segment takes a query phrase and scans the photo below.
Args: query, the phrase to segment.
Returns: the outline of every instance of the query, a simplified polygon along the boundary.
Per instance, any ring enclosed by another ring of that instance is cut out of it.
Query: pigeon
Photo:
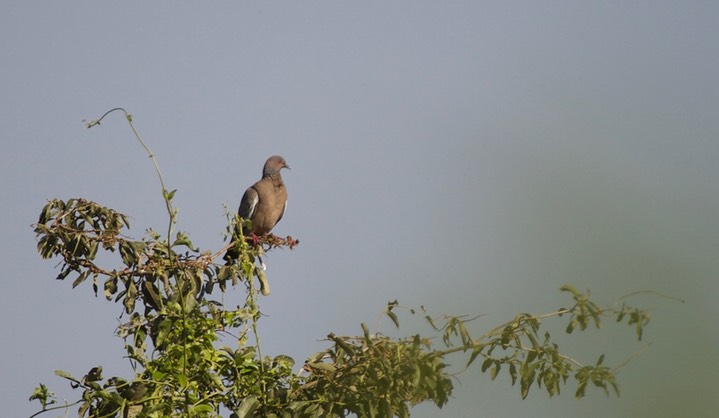
[[[243,225],[242,230],[242,236],[260,236],[267,235],[282,218],[287,204],[287,190],[283,182],[280,172],[283,168],[290,169],[283,157],[275,155],[268,158],[264,165],[261,179],[251,186],[244,193],[237,214],[244,220],[249,220],[251,224],[249,228]],[[238,254],[236,249],[230,248],[223,257],[228,263],[237,258]]]

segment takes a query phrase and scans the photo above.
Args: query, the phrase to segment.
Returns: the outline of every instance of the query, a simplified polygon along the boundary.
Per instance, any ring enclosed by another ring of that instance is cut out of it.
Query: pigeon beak
[[[283,166],[283,168],[285,168],[289,170],[291,170],[290,166],[285,163]]]

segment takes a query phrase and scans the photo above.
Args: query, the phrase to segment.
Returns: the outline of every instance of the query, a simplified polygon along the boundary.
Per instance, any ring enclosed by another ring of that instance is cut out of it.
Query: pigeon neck
[[[281,176],[279,171],[264,171],[263,174],[263,178],[268,178],[274,181],[275,182],[282,182]]]

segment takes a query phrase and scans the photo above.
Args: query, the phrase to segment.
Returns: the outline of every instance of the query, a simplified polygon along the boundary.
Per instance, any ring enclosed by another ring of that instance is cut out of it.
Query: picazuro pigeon
[[[245,220],[251,220],[251,228],[242,230],[243,236],[260,236],[268,234],[281,219],[284,213],[287,203],[287,191],[282,179],[280,172],[283,168],[290,168],[283,157],[275,155],[268,158],[263,167],[262,178],[246,190],[242,198],[238,211],[238,215]],[[237,258],[238,254],[234,248],[230,248],[223,258],[229,262]]]

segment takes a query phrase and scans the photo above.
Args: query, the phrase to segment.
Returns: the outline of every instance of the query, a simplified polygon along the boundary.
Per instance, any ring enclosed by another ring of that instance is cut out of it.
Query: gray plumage
[[[242,197],[238,212],[240,217],[251,222],[251,227],[242,230],[244,236],[254,235],[258,236],[267,235],[282,218],[287,204],[287,190],[283,182],[280,172],[283,168],[290,168],[283,157],[276,155],[268,158],[263,167],[262,178],[247,189]],[[222,257],[228,261],[237,258],[237,253],[232,248]]]

